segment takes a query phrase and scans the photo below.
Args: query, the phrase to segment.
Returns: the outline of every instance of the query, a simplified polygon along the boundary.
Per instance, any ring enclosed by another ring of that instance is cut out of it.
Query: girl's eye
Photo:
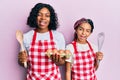
[[[79,28],[79,30],[82,30],[82,28]]]
[[[90,33],[91,31],[92,30],[88,30],[86,31]]]

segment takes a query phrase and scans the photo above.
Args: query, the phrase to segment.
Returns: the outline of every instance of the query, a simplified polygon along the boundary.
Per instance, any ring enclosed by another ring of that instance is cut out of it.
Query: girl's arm
[[[66,62],[65,69],[66,67],[66,73],[65,77],[66,79],[64,80],[71,80],[71,63],[70,62]]]
[[[99,66],[96,59],[95,58],[95,63],[94,64],[95,70],[97,70]]]
[[[97,70],[99,66],[99,62],[98,64],[97,60],[100,60],[100,62],[103,58],[103,53],[101,52],[96,52],[96,57],[94,67],[95,65],[95,70]]]

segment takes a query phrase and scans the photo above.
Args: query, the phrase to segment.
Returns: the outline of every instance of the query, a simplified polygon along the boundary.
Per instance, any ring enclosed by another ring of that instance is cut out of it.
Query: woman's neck
[[[37,32],[40,33],[44,33],[50,31],[47,29],[43,29],[37,28]]]

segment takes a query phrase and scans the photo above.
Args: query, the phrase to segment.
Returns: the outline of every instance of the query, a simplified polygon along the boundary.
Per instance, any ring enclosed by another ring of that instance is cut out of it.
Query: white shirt
[[[66,59],[66,61],[72,63],[73,61],[74,48],[72,44],[68,44],[66,47],[66,50],[70,50],[70,51],[72,55],[69,59]],[[87,43],[85,44],[76,43],[77,47],[77,50],[80,51],[85,51],[89,50],[89,47]],[[98,50],[97,46],[96,46],[90,42],[89,42],[94,52],[96,53]]]
[[[65,47],[65,40],[63,34],[57,31],[53,30],[52,29],[53,39],[54,39],[58,50],[61,49],[63,49],[64,51]],[[30,30],[30,31],[24,34],[24,38],[23,41],[25,49],[28,51],[31,43],[32,41],[33,36],[34,32],[34,30]],[[46,40],[50,40],[50,37],[49,32],[44,32],[46,33],[37,33],[36,40],[36,41],[41,40],[41,41]]]

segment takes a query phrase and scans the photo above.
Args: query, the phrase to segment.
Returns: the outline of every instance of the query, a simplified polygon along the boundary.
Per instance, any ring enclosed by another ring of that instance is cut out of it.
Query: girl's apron
[[[54,49],[56,48],[55,44],[56,45],[54,41],[53,40],[53,36],[52,31],[49,31],[50,36],[50,40],[45,40],[43,41],[39,40],[41,41],[36,41],[37,32],[38,31],[34,30],[34,33],[31,46],[30,47],[28,60],[29,64],[30,67],[28,68],[27,79],[28,80],[61,80],[61,76],[60,73],[58,65],[57,67],[56,64],[50,59],[49,59],[45,53],[46,50],[49,49]]]
[[[87,43],[89,47],[89,50],[85,51],[78,51],[77,48],[76,41],[73,41],[72,44],[74,48],[74,59],[73,57],[74,61],[73,59],[72,72],[72,80],[98,80],[96,78],[94,65],[95,57],[95,53],[94,53],[92,48],[90,44],[89,43],[88,41]]]

